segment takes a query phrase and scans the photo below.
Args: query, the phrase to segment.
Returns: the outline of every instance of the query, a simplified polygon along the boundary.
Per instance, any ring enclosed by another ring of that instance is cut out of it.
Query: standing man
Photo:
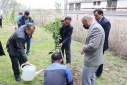
[[[3,16],[0,12],[0,25],[2,29],[2,22]]]
[[[27,58],[25,54],[24,49],[25,43],[29,37],[28,36],[28,35],[32,35],[34,33],[35,29],[35,27],[33,23],[27,23],[29,24],[25,25],[22,26],[14,32],[14,34],[8,39],[7,46],[8,50],[7,50],[9,54],[12,64],[12,66],[14,73],[15,79],[16,81],[20,81],[20,80],[19,73],[20,75],[18,60],[21,66],[24,62],[27,66],[28,65],[30,64],[30,63]]]
[[[67,16],[66,18],[65,16],[64,22],[61,24],[63,25],[61,29],[60,30],[60,34],[62,38],[63,39],[59,42],[61,43],[60,46],[62,50],[63,56],[64,54],[64,50],[65,48],[66,56],[66,63],[68,67],[70,67],[71,61],[70,47],[71,41],[71,37],[73,30],[73,28],[71,24],[70,23],[72,19],[70,18],[72,17]]]
[[[62,58],[60,54],[58,53],[54,53],[51,57],[51,62],[52,64],[48,67],[46,68],[44,76],[45,76],[44,80],[44,84],[42,85],[73,85],[73,82],[71,73],[68,67],[69,66],[64,65],[60,65],[62,61]],[[65,84],[66,83],[68,84]]]
[[[105,34],[105,40],[103,48],[103,55],[105,50],[106,51],[108,48],[108,39],[111,26],[110,21],[103,16],[103,10],[101,9],[95,9],[94,11],[94,15],[97,22],[103,27]],[[101,76],[103,69],[103,64],[101,64],[96,72],[96,76],[97,78]]]
[[[96,77],[95,78],[95,73],[99,66],[99,65],[103,64],[103,47],[105,36],[104,31],[101,25],[96,22],[95,23],[91,16],[87,15],[85,15],[82,19],[83,26],[85,29],[89,29],[86,39],[86,45],[83,46],[82,49],[81,55],[83,55],[85,52],[84,65],[82,77],[82,85],[95,85],[95,81]]]
[[[20,11],[19,16],[16,17],[16,20],[18,26],[19,20],[23,15],[22,11],[21,13]],[[19,29],[19,26],[18,27]]]
[[[25,24],[32,22],[30,23],[34,23],[31,17],[28,16],[30,15],[29,11],[25,11],[24,13],[24,17],[23,15],[19,20],[18,27],[22,26],[23,25],[27,25]],[[27,40],[27,48],[26,53],[29,57],[30,53],[29,55],[30,49],[30,47],[32,35],[29,35],[29,38]]]

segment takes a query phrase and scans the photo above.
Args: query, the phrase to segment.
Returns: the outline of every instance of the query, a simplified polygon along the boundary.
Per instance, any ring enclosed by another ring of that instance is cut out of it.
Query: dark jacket
[[[26,35],[25,28],[26,25],[24,25],[22,26],[14,32],[14,34],[8,39],[7,43],[6,47],[7,45],[9,55],[16,57],[21,57],[24,62],[28,61],[24,51],[25,43],[27,41],[28,35],[27,33]]]
[[[107,48],[108,50],[108,39],[111,26],[110,21],[104,17],[103,17],[100,23],[100,24],[103,28],[105,33],[105,40],[103,50],[104,52]]]
[[[22,16],[19,20],[18,27],[19,27],[23,25],[25,25],[25,16]],[[30,16],[29,18],[29,22],[34,23],[32,18]]]
[[[0,40],[0,55],[5,55],[1,42]]]
[[[70,24],[67,26],[64,25],[64,21],[62,24],[63,25],[61,29],[60,27],[60,34],[62,38],[62,40],[60,40],[60,43],[66,44],[70,44],[71,42],[71,37],[73,30],[73,28],[71,24]]]

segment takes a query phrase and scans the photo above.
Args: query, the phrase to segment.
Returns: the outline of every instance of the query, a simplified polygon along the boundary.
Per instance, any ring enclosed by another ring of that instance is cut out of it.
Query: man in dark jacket
[[[48,67],[46,68],[44,76],[45,77],[44,80],[44,84],[42,85],[73,85],[73,81],[71,73],[68,67],[69,66],[64,65],[60,65],[62,61],[62,58],[60,54],[56,53],[52,55],[51,58],[51,62],[52,64]],[[66,83],[68,84],[65,84]]]
[[[23,16],[19,19],[18,26],[19,27],[23,25],[26,25],[28,23],[34,23],[31,17],[28,16],[30,15],[29,11],[25,11],[24,14],[24,16]],[[31,37],[29,37],[27,40],[27,48],[26,53],[29,57],[30,47],[31,41]],[[29,35],[31,36],[33,35]]]
[[[19,22],[19,20],[23,15],[23,13],[21,11],[18,16],[16,18],[17,26]],[[19,26],[18,27],[19,29]]]
[[[60,46],[62,50],[63,56],[64,54],[64,50],[65,48],[66,56],[66,62],[69,68],[70,66],[71,60],[70,47],[71,41],[71,37],[73,30],[73,28],[71,24],[70,25],[71,19],[71,17],[67,16],[66,18],[65,16],[64,22],[61,24],[63,25],[61,29],[60,30],[60,34],[62,38],[63,39],[59,42],[61,43]]]
[[[108,39],[111,26],[110,21],[104,17],[103,12],[103,10],[101,9],[96,9],[95,8],[94,13],[95,18],[99,24],[103,27],[105,34],[105,40],[103,48],[103,55],[105,50],[106,51],[108,48]],[[96,72],[96,76],[99,77],[101,76],[103,69],[103,64],[101,64]]]
[[[34,33],[35,29],[35,27],[33,23],[27,23],[29,24],[25,25],[22,26],[14,32],[14,34],[8,39],[7,44],[7,50],[9,54],[12,64],[12,66],[14,73],[15,79],[16,81],[20,81],[20,80],[19,73],[20,75],[18,60],[21,66],[24,62],[27,66],[28,65],[30,64],[25,54],[24,49],[25,43],[29,37],[28,35],[32,35]]]
[[[0,25],[2,29],[2,22],[3,16],[0,12]]]

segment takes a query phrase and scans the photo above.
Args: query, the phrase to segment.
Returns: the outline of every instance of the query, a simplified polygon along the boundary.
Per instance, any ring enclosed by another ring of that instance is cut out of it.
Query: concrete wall
[[[99,5],[94,6],[93,3],[94,2],[90,3],[81,3],[81,8],[94,8],[92,7],[97,8],[103,8],[101,7],[105,8],[107,6],[107,2],[100,2],[102,3],[98,6]],[[90,11],[91,10],[92,12],[93,9],[86,9],[87,12],[87,10]],[[69,9],[69,3],[67,6],[67,9]],[[74,3],[74,7],[75,9],[75,4],[77,3]],[[85,9],[80,9],[83,10]]]
[[[93,3],[83,3],[81,4],[81,8],[94,8],[92,7],[97,8],[99,8],[106,7],[107,3],[108,2],[101,2],[100,6],[96,6],[98,5],[94,6]]]
[[[118,0],[117,5],[117,7],[127,7],[127,0]],[[115,11],[127,11],[127,9],[118,9]]]
[[[127,7],[127,0],[118,0],[117,5],[117,7]]]
[[[93,3],[94,2],[88,3],[81,3],[81,8],[94,8],[92,7],[97,8],[106,8],[107,6],[107,1],[101,1],[101,3],[98,7],[98,5],[94,6]],[[117,7],[127,7],[127,0],[118,0],[117,3]],[[74,2],[74,9],[75,7],[75,3],[76,5],[75,1],[81,1],[79,0],[68,0],[68,2]],[[115,11],[127,11],[127,9],[118,9]],[[67,9],[69,9],[69,4],[67,4]],[[89,11],[91,10],[89,9],[88,9]],[[86,11],[87,11],[87,10],[86,9]],[[105,11],[105,10],[104,9],[104,11]]]

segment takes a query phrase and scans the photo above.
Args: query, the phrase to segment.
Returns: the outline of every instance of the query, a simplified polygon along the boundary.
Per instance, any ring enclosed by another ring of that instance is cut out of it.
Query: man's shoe
[[[65,64],[70,68],[70,63]]]
[[[30,56],[30,54],[28,53],[25,54],[28,56]]]
[[[18,77],[19,78],[15,78],[16,81],[19,82],[22,80]]]
[[[98,79],[100,76],[95,75],[95,79]]]
[[[21,81],[20,77],[17,75],[15,75],[15,79],[17,82]]]

